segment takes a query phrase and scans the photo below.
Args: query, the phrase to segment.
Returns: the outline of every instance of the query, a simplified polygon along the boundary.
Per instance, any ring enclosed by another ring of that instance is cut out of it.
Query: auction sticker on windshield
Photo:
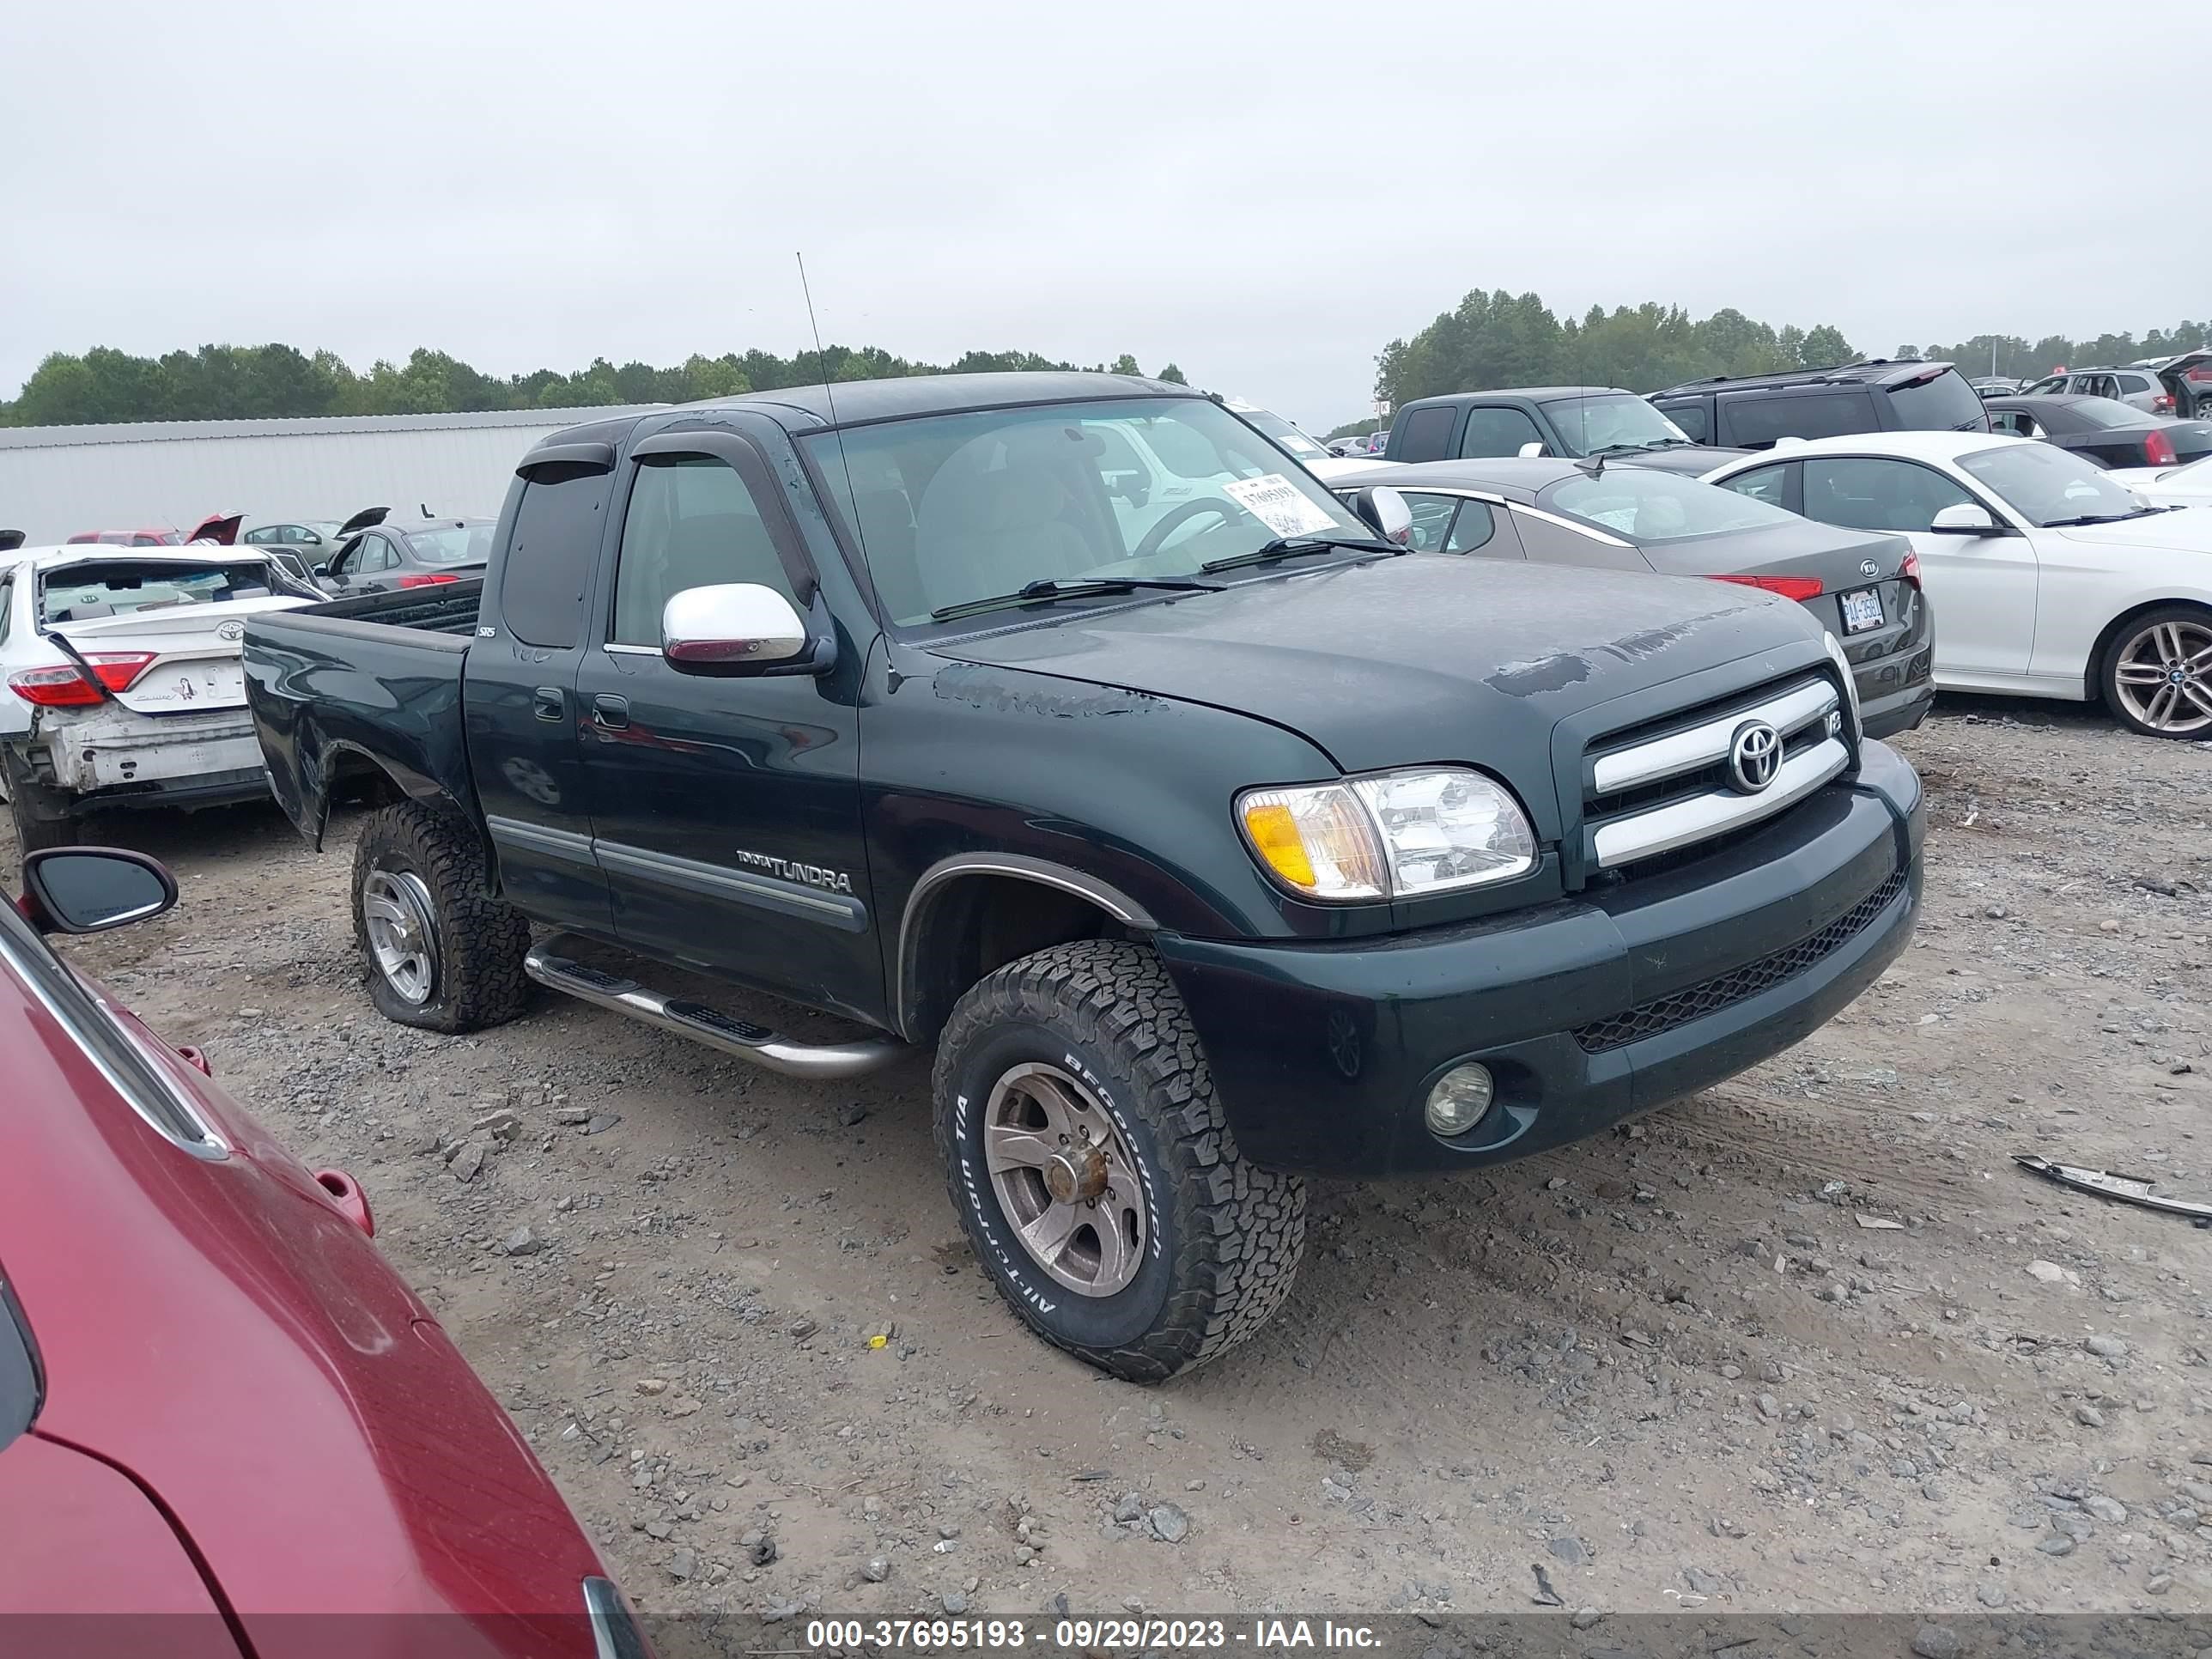
[[[1244,507],[1278,537],[1291,537],[1321,533],[1342,528],[1335,520],[1281,474],[1268,474],[1252,478],[1225,481],[1220,487],[1224,494]]]

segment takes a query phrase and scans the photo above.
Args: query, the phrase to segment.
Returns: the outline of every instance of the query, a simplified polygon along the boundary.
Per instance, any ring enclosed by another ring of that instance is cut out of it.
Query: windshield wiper
[[[2124,513],[2111,514],[2090,514],[2057,520],[2046,521],[2043,528],[2076,527],[2128,520],[2157,513],[2163,509],[2153,507],[2144,507]]]
[[[1274,562],[1292,556],[1340,549],[1400,554],[1407,550],[1397,544],[1376,538],[1340,535],[1302,535],[1278,538],[1249,552],[1204,563],[1200,568],[1209,574]]]
[[[937,608],[931,612],[932,620],[943,622],[999,608],[1034,602],[1116,594],[1141,589],[1197,592],[1218,591],[1220,585],[1196,580],[1129,577],[1112,577],[1065,582],[1047,579],[1032,581],[1011,592]]]

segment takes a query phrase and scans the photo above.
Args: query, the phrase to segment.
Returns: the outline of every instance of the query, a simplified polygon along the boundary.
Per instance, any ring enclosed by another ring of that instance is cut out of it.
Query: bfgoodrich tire
[[[994,971],[960,999],[941,1037],[934,1076],[936,1136],[951,1194],[973,1249],[1012,1307],[1040,1335],[1099,1368],[1131,1381],[1157,1382],[1218,1356],[1263,1326],[1291,1289],[1304,1241],[1304,1188],[1299,1178],[1255,1168],[1242,1158],[1217,1099],[1194,1030],[1164,966],[1150,950],[1132,943],[1093,940],[1050,948]]]
[[[449,1033],[468,1032],[510,1020],[524,1009],[528,989],[522,963],[529,945],[528,924],[516,909],[487,893],[480,842],[466,824],[421,802],[409,801],[381,809],[366,820],[356,848],[352,881],[355,928],[371,1000],[382,1015],[398,1023]]]

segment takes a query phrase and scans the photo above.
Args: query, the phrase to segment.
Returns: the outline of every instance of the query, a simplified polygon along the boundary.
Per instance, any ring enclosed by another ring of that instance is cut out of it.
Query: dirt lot
[[[2203,1235],[2182,1221],[2070,1194],[2014,1170],[2016,1150],[2154,1173],[2178,1193],[2212,1195],[2205,994],[2212,754],[2130,736],[2071,708],[1952,702],[1904,747],[1930,786],[1929,904],[1918,941],[1875,992],[1800,1048],[1723,1087],[1595,1142],[1449,1182],[1316,1188],[1311,1247],[1295,1296],[1266,1334],[1216,1365],[1158,1390],[1107,1382],[1026,1336],[967,1257],[930,1148],[922,1060],[860,1085],[794,1085],[584,1006],[546,1001],[519,1024],[471,1039],[437,1039],[383,1023],[360,991],[344,899],[351,818],[316,858],[270,809],[104,825],[173,862],[185,902],[161,922],[70,949],[173,1040],[204,1045],[223,1080],[306,1159],[351,1169],[372,1195],[383,1242],[526,1431],[638,1602],[653,1611],[824,1605],[837,1612],[1091,1610],[1528,1609],[1540,1566],[1570,1608],[2069,1610],[2204,1607],[2212,1583],[2212,1430]]]

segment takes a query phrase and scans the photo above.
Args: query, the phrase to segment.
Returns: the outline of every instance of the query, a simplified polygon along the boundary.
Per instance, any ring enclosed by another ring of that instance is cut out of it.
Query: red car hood
[[[0,1452],[5,1469],[35,1440],[80,1450],[126,1477],[166,1512],[263,1658],[297,1643],[329,1650],[329,1626],[271,1617],[289,1613],[530,1614],[544,1620],[531,1650],[550,1656],[592,1651],[580,1614],[582,1579],[604,1570],[526,1444],[422,1306],[313,1179],[230,1099],[125,1012],[116,1018],[230,1146],[228,1157],[195,1157],[144,1120],[0,957],[0,1058],[11,1148],[0,1163],[0,1260],[38,1347],[46,1386],[31,1436]],[[448,1634],[476,1632],[481,1651],[506,1650],[495,1619],[438,1620]],[[395,1639],[347,1651],[420,1650],[398,1628],[416,1620],[374,1620]],[[9,1510],[0,1486],[0,1535],[18,1540],[37,1523]],[[109,1551],[103,1571],[112,1583],[131,1564]]]

